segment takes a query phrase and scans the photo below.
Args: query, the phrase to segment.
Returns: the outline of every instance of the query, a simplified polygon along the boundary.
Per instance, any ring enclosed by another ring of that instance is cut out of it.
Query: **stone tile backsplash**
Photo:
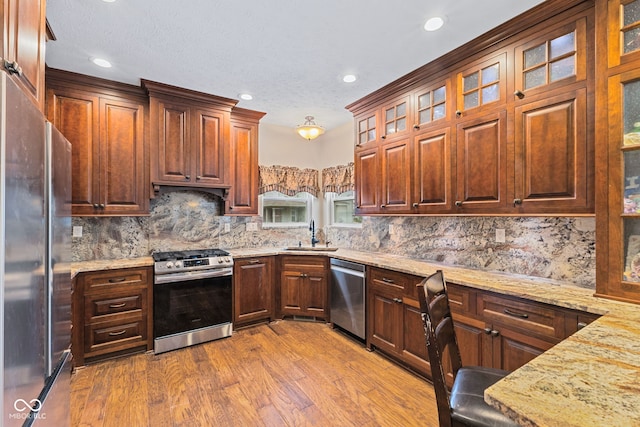
[[[440,217],[398,216],[394,217],[363,217],[362,228],[346,228],[330,227],[318,230],[317,234],[323,245],[327,237],[333,246],[371,252],[391,253],[412,258],[493,271],[499,271],[567,281],[586,288],[595,288],[595,217]],[[154,251],[218,247],[228,249],[250,247],[282,247],[309,244],[310,234],[306,227],[288,228],[262,228],[260,217],[237,217],[221,216],[221,203],[217,197],[208,193],[195,191],[173,191],[163,193],[151,202],[151,211],[149,217],[73,217],[73,225],[83,226],[83,237],[73,239],[73,261],[126,258],[150,255]],[[505,243],[496,243],[495,229],[505,229]],[[257,222],[257,231],[247,231],[247,222]],[[391,225],[394,232],[389,234]]]

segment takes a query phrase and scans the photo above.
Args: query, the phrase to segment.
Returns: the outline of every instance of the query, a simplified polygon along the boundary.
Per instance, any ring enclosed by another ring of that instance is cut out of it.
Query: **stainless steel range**
[[[154,353],[160,353],[225,337],[232,336],[232,283],[233,261],[228,252],[218,249],[201,250],[158,252],[152,254],[154,261],[153,313],[154,321]]]

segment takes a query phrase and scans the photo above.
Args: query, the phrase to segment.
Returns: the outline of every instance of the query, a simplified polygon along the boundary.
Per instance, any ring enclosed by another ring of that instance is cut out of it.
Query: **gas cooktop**
[[[152,254],[152,256],[155,262],[195,259],[229,256],[229,253],[220,249],[203,249],[201,250],[173,251],[167,252],[156,252]]]

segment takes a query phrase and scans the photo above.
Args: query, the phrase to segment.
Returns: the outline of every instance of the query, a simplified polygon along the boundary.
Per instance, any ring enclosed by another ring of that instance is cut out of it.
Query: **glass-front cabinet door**
[[[468,112],[481,112],[494,106],[500,106],[506,99],[506,54],[501,54],[494,57],[472,65],[457,75],[457,107],[456,116],[460,117],[464,115]]]
[[[609,58],[609,67],[614,67],[635,60],[640,59],[640,0],[609,0],[608,7],[608,40],[610,53]]]
[[[609,141],[611,152],[617,151],[617,155],[610,155],[610,168],[611,178],[619,177],[615,181],[610,183],[610,190],[614,193],[609,196],[610,238],[609,248],[610,266],[608,285],[608,295],[624,299],[637,299],[640,294],[640,68],[632,71],[616,75],[609,79],[609,112],[610,116]]]

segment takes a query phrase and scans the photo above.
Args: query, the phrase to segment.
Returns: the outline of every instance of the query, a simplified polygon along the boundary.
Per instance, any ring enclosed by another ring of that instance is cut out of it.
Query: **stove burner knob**
[[[182,268],[183,264],[182,266],[182,261],[176,261],[175,263],[175,267],[178,268]]]
[[[226,263],[230,263],[231,261],[230,257],[225,257],[225,261]]]
[[[219,263],[223,263],[224,261],[225,260],[221,257],[218,257],[218,261]]]
[[[166,268],[172,268],[174,266],[173,262],[170,261],[166,263]]]

